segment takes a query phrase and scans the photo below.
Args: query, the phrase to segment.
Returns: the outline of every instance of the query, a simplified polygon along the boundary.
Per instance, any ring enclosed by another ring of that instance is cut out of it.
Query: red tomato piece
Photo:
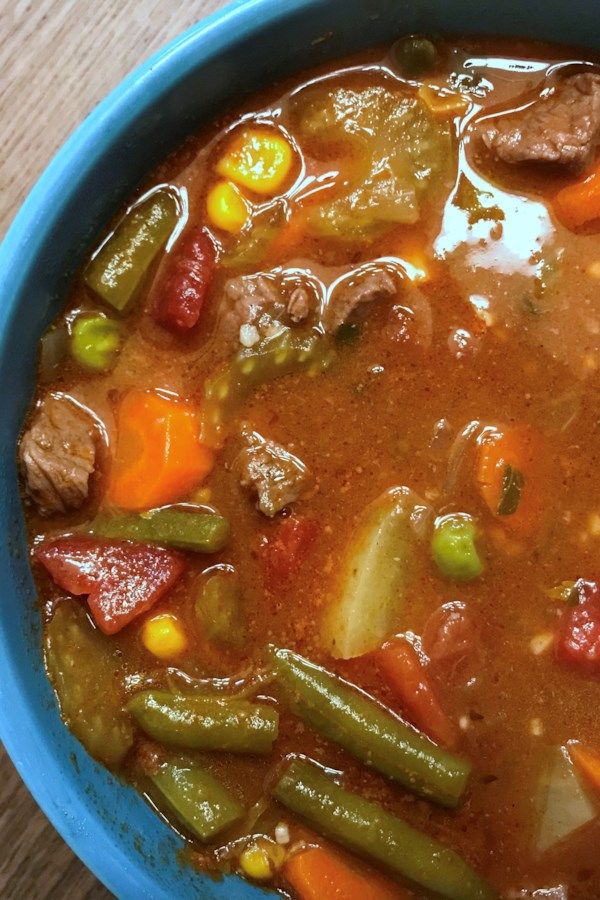
[[[312,519],[301,517],[289,517],[280,521],[276,533],[265,541],[261,549],[266,582],[268,587],[278,586],[299,570],[305,558],[320,530],[319,525]]]
[[[114,634],[138,616],[150,609],[170,588],[184,571],[185,565],[182,556],[174,551],[147,545],[115,540],[98,540],[84,535],[46,540],[35,549],[34,556],[46,569],[59,587],[75,595],[88,595],[89,609],[98,627],[106,634]]]
[[[598,581],[578,580],[575,585],[574,592],[577,599],[576,605],[563,614],[555,638],[555,655],[560,661],[588,674],[600,674],[600,587]]]
[[[198,323],[205,299],[213,278],[217,257],[216,247],[206,230],[198,226],[189,230],[180,240],[174,251],[175,255],[162,286],[154,313],[155,319],[167,329],[175,331],[188,331]]]

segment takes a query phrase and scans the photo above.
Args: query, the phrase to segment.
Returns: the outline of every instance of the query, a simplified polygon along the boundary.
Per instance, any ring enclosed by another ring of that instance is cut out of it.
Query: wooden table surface
[[[224,4],[224,0],[51,0],[1,0],[0,5],[0,127],[3,148],[0,157],[0,238],[4,233],[22,201],[59,146],[83,118],[131,69],[175,35]],[[0,857],[0,897],[4,900],[46,900],[98,900],[112,896],[71,852],[37,808],[0,745],[0,844],[4,849]]]

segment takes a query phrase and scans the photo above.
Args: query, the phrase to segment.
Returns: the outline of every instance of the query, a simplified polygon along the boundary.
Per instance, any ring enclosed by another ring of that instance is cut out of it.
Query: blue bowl
[[[17,481],[15,444],[34,388],[37,341],[60,309],[71,278],[97,234],[146,172],[190,131],[241,96],[294,71],[410,31],[507,34],[588,44],[600,33],[600,6],[585,0],[506,0],[492,5],[473,0],[239,0],[182,35],[126,79],[81,125],[50,164],[22,207],[0,249],[0,532],[4,537],[0,550],[0,737],[33,796],[65,840],[112,892],[122,898],[223,898],[247,900],[264,892],[229,876],[218,883],[176,862],[182,842],[150,809],[138,795],[96,764],[63,726],[42,663],[40,625]]]

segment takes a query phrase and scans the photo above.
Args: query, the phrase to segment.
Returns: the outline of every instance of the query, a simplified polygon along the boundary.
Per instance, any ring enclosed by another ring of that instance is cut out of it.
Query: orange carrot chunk
[[[108,490],[108,499],[113,505],[130,510],[142,510],[183,500],[211,470],[213,462],[212,451],[199,442],[199,411],[194,405],[180,399],[166,397],[155,392],[133,389],[124,396],[117,410],[117,441]]]
[[[600,793],[600,752],[583,744],[574,741],[569,743],[568,748],[571,758],[576,768],[584,777],[589,785]]]
[[[403,639],[395,639],[385,645],[375,653],[375,659],[391,688],[400,701],[408,719],[436,743],[448,748],[454,747],[457,742],[457,733],[456,726],[443,710],[438,700],[432,683],[418,655],[410,643]]]
[[[541,455],[541,441],[538,434],[527,425],[506,429],[488,429],[478,441],[478,453],[476,465],[476,478],[481,496],[493,514],[509,529],[524,534],[530,533],[535,529],[540,513],[539,471]]]
[[[324,848],[310,848],[294,855],[287,860],[284,870],[284,876],[300,900],[364,900],[403,900],[411,895],[400,887],[374,873],[360,870],[338,854]]]
[[[576,228],[600,217],[600,158],[592,170],[582,179],[559,190],[553,201],[553,208],[559,220],[567,227],[571,229]]]

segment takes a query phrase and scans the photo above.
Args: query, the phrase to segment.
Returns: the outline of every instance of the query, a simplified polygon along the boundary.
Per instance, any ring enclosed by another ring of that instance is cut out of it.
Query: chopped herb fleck
[[[345,322],[339,326],[335,333],[335,339],[337,343],[344,345],[354,344],[360,336],[361,329],[358,323]]]
[[[572,581],[564,581],[545,592],[550,599],[567,603],[569,605],[576,605],[578,602],[578,594],[576,582]]]
[[[519,504],[524,483],[524,476],[519,470],[507,464],[504,471],[502,486],[502,494],[497,511],[499,515],[510,515],[515,513]]]
[[[479,189],[467,178],[461,174],[457,186],[454,199],[454,205],[468,213],[468,223],[473,225],[480,221],[488,221],[499,222],[505,219],[504,211],[494,202],[494,196],[491,192]]]

